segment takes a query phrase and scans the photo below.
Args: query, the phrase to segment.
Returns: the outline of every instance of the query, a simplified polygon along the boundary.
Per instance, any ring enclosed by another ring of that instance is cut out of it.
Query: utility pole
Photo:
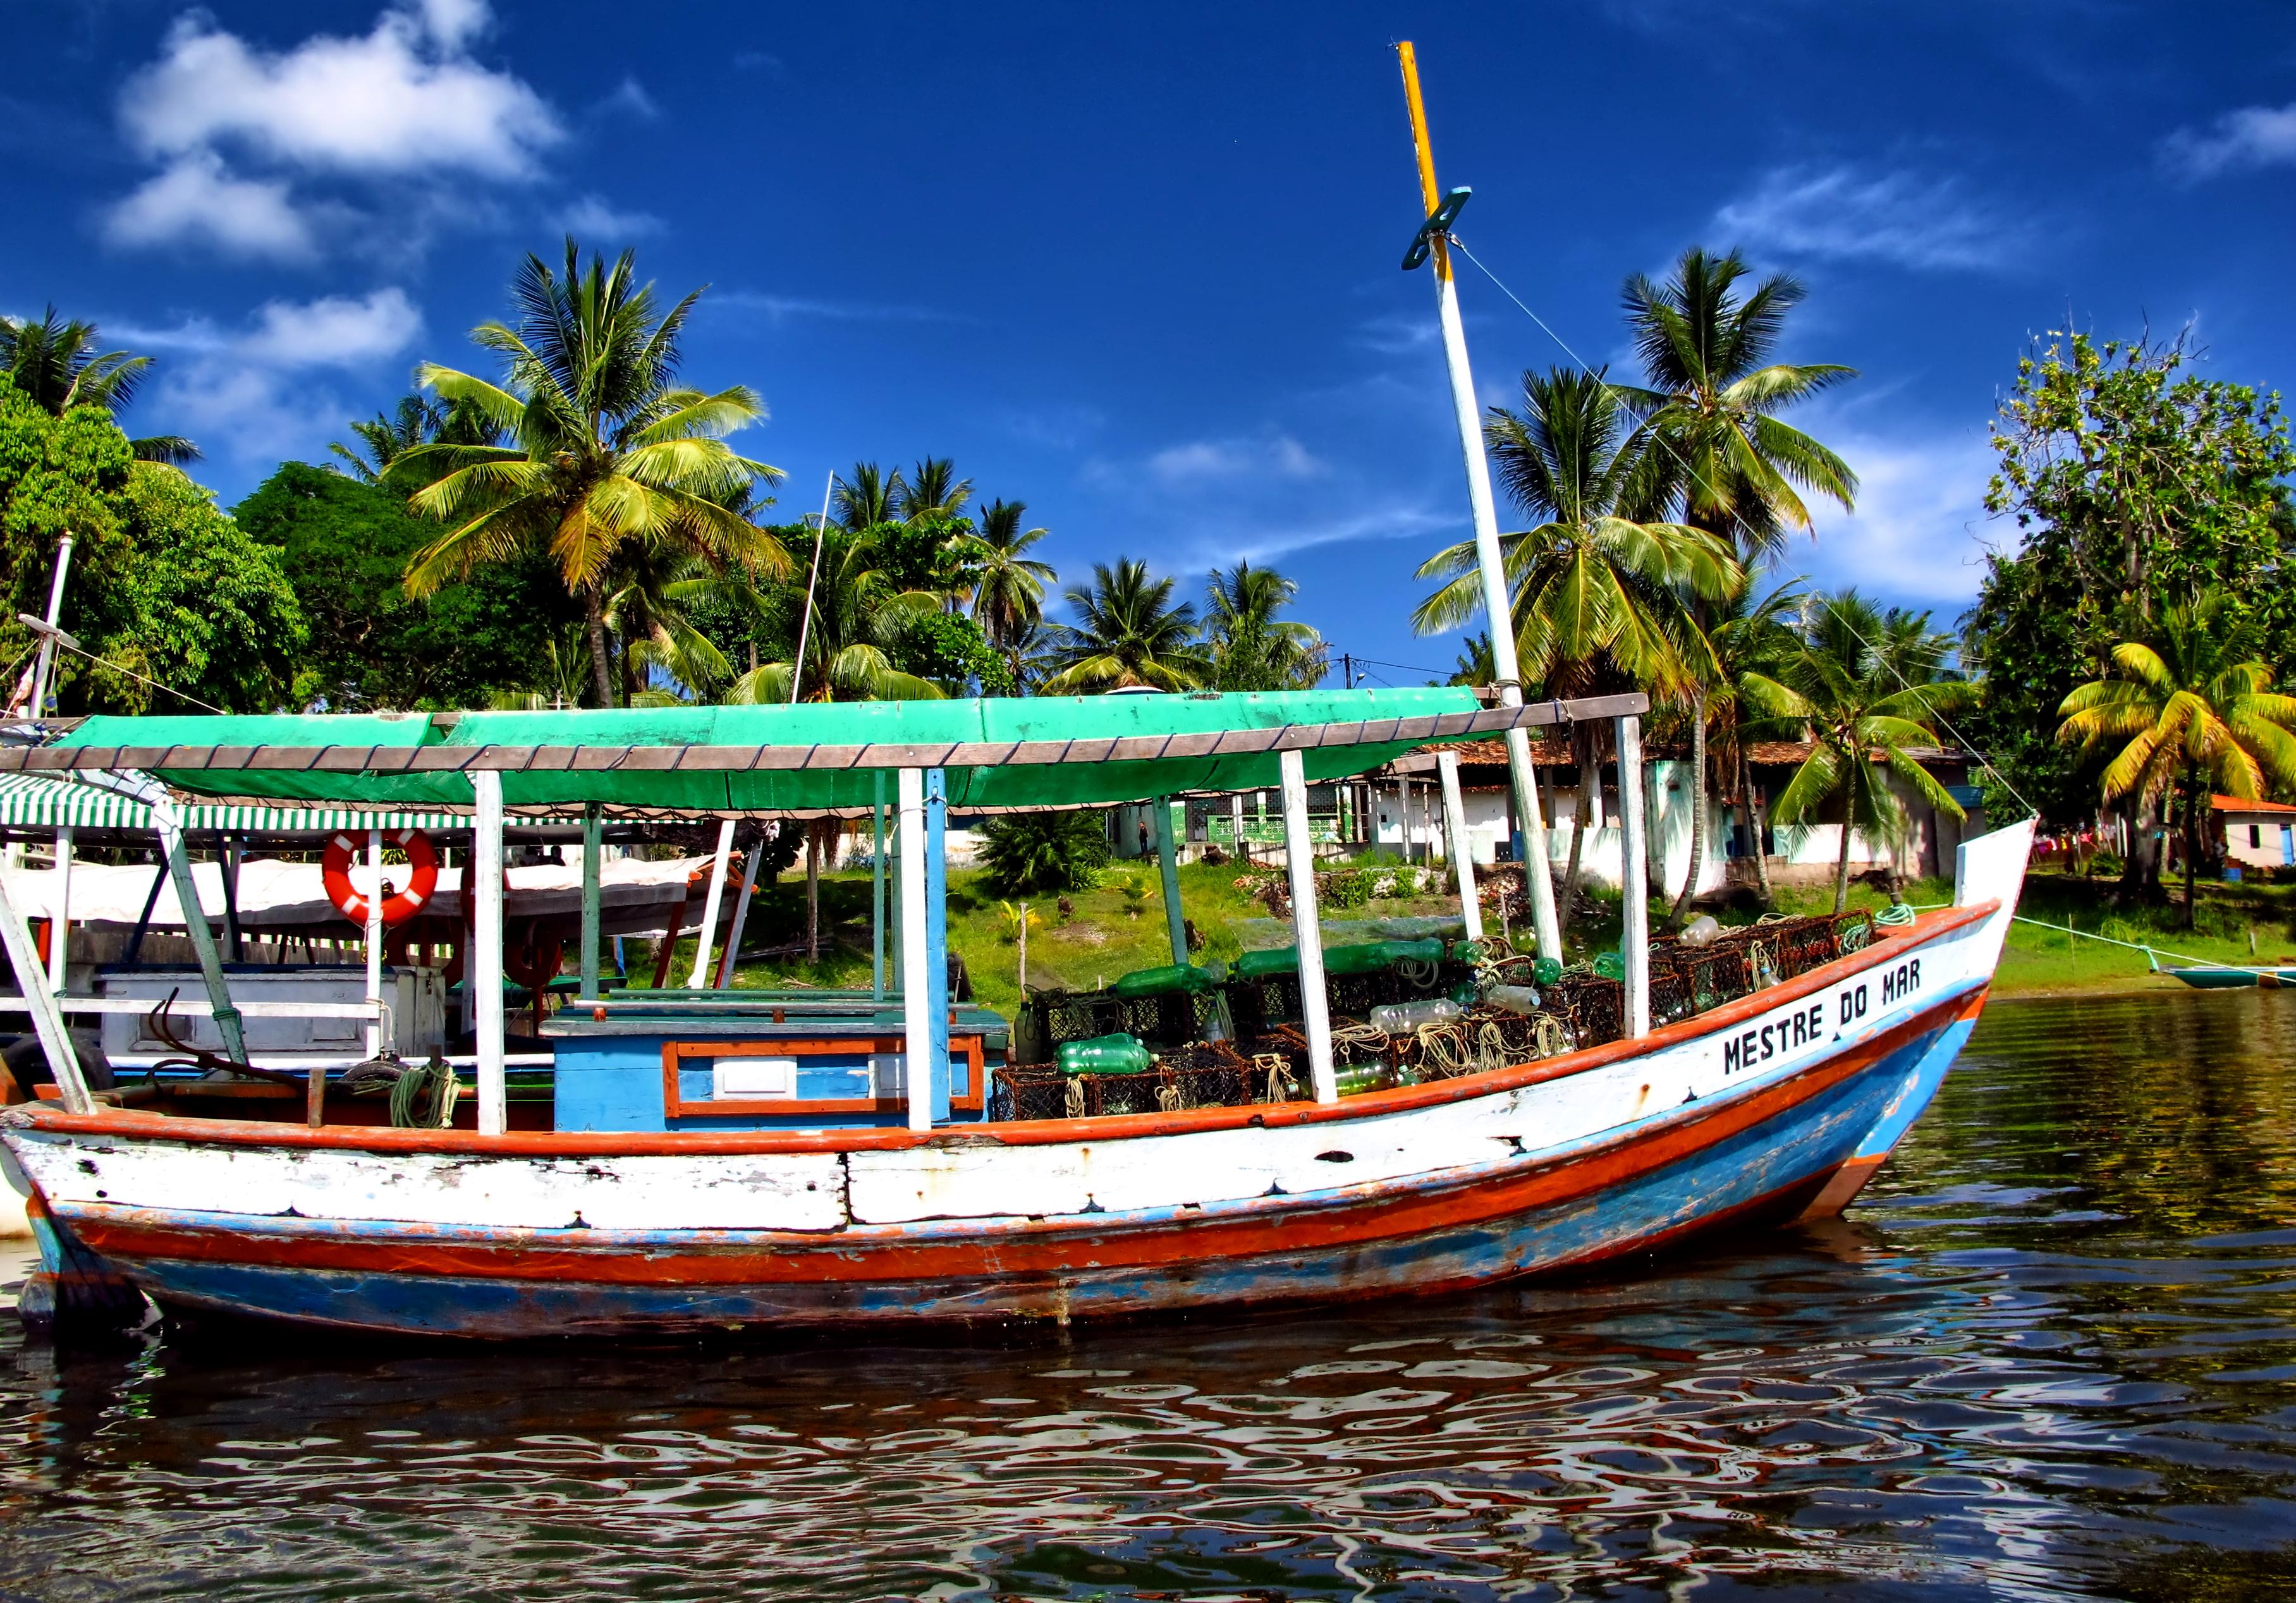
[[[1522,705],[1522,689],[1486,452],[1448,249],[1448,229],[1472,192],[1462,187],[1443,197],[1438,187],[1413,45],[1408,40],[1397,45],[1408,106],[1426,217],[1403,264],[1406,271],[1432,259],[1439,322],[1463,454],[1500,704],[1510,708]],[[1560,961],[1562,953],[1542,814],[1526,730],[1517,725],[1505,733],[1513,790],[1524,835],[1525,866],[1539,954]]]

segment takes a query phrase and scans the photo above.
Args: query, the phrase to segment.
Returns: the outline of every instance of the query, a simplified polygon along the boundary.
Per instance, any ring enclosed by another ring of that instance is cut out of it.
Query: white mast
[[[1447,246],[1447,228],[1469,192],[1457,189],[1447,200],[1439,193],[1413,45],[1406,40],[1398,45],[1428,221],[1405,265],[1412,268],[1431,256],[1434,266],[1439,315],[1462,447],[1491,647],[1501,705],[1513,707],[1522,704],[1520,672],[1486,452]],[[1525,869],[1539,955],[1560,960],[1561,945],[1540,802],[1526,730],[1517,727],[1505,734],[1513,795],[1524,841]]]

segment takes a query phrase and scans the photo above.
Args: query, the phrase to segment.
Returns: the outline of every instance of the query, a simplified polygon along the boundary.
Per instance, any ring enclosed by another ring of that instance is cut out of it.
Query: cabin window
[[[2249,827],[2250,839],[2250,845],[2251,848],[2261,848],[2261,825],[2252,824]]]
[[[740,1056],[716,1059],[712,1067],[712,1100],[740,1100],[792,1098],[795,1093],[796,1059],[792,1057]]]

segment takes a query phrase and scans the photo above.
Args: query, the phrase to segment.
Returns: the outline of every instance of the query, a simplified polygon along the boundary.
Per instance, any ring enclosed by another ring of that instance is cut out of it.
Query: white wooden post
[[[922,1131],[932,1128],[932,1110],[927,1091],[932,1035],[931,986],[925,982],[928,972],[926,903],[924,777],[922,769],[905,768],[898,771],[897,833],[900,854],[898,881],[905,1077],[909,1128]]]
[[[1397,813],[1402,861],[1407,864],[1411,860],[1411,849],[1407,800],[1407,781],[1398,777],[1396,782]]]
[[[1279,755],[1288,871],[1292,897],[1295,941],[1298,954],[1303,1031],[1308,1040],[1315,1100],[1324,1103],[1337,1102],[1338,1093],[1315,887],[1315,860],[1309,830],[1303,758],[1298,750],[1285,750]]]
[[[1458,758],[1456,751],[1447,748],[1437,755],[1449,855],[1454,862],[1466,936],[1470,941],[1480,941],[1483,932],[1460,784]]]
[[[709,964],[723,896],[735,823],[730,816],[721,821],[701,928],[698,933],[695,959],[688,981],[689,988],[701,989],[708,984]]]
[[[476,1039],[477,1123],[480,1134],[500,1135],[507,1132],[503,964],[504,940],[503,789],[500,771],[480,768],[471,774],[474,795],[473,847],[465,886],[466,894],[475,896],[471,953],[464,967],[466,985],[473,1002],[472,1021]]]
[[[50,984],[53,994],[63,994],[67,989],[70,895],[74,836],[71,826],[62,826],[56,832],[53,869],[55,891],[51,905]]]
[[[1250,862],[1250,856],[1245,839],[1245,814],[1242,792],[1231,792],[1230,800],[1230,815],[1234,836],[1235,856],[1239,862]]]
[[[1150,804],[1154,807],[1154,835],[1158,854],[1161,891],[1165,904],[1168,942],[1174,964],[1186,964],[1189,959],[1185,921],[1177,872],[1177,846],[1173,827],[1171,797],[1157,797]]]
[[[583,819],[580,946],[579,958],[581,998],[593,1002],[600,996],[603,830],[602,805],[594,801],[585,805]]]
[[[1647,878],[1644,838],[1645,833],[1639,718],[1630,715],[1616,719],[1621,842],[1623,924],[1621,949],[1625,970],[1625,1027],[1629,1039],[1646,1035],[1650,1030],[1650,986]]]
[[[382,994],[383,936],[382,832],[371,827],[366,832],[367,858],[369,870],[366,915],[365,922],[365,999],[371,1004],[380,1002]],[[365,1050],[369,1059],[378,1058],[384,1048],[379,1013],[365,1027]]]
[[[731,987],[762,855],[761,838],[746,853],[743,874],[738,897],[733,908],[726,945],[716,980],[716,988],[724,989]]]
[[[53,1075],[64,1109],[76,1114],[86,1114],[96,1107],[86,1087],[73,1046],[52,994],[43,987],[36,943],[7,891],[5,876],[0,876],[0,946],[4,945],[20,991]]]

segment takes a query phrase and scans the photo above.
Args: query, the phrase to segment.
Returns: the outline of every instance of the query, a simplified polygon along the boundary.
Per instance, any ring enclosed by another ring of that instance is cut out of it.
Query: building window
[[[2250,844],[2252,849],[2261,847],[2261,825],[2252,824],[2250,827]]]

